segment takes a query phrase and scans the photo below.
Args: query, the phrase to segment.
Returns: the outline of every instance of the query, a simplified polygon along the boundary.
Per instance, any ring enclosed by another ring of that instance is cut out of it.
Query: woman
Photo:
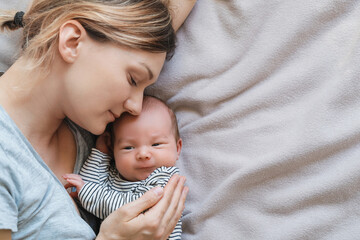
[[[2,28],[13,29],[24,27],[23,51],[21,56],[0,79],[0,200],[0,239],[47,239],[51,238],[70,239],[95,239],[94,231],[80,218],[80,214],[91,223],[91,218],[85,216],[68,195],[63,186],[67,183],[60,177],[67,172],[76,172],[84,159],[92,140],[84,129],[94,134],[99,134],[103,132],[107,124],[126,111],[136,115],[141,111],[142,96],[145,88],[156,81],[167,54],[171,54],[174,47],[174,34],[168,9],[160,0],[125,1],[73,0],[62,1],[54,0],[34,0],[25,16],[21,12],[2,15],[0,22]],[[184,185],[184,177],[177,176],[172,179],[164,190],[157,188],[145,194],[142,198],[115,211],[102,223],[97,239],[165,239],[172,231],[181,215],[188,189]],[[173,25],[176,30],[193,7],[194,1],[181,1],[184,6],[178,6]]]

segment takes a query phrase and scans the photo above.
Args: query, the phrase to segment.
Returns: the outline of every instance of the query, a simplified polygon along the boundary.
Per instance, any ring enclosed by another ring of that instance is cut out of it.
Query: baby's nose
[[[147,160],[151,158],[151,153],[149,149],[147,148],[149,147],[144,147],[146,146],[142,147],[139,150],[137,158],[140,160]]]

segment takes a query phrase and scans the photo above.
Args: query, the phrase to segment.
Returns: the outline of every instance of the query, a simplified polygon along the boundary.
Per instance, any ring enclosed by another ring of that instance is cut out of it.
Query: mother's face
[[[154,83],[157,79],[164,63],[166,54],[164,53],[153,53],[142,50],[133,49],[109,43],[100,43],[89,38],[78,47],[79,52],[76,60],[68,66],[65,74],[64,81],[63,107],[65,115],[80,126],[95,134],[99,134],[103,132],[107,124],[126,111],[134,115],[141,113],[143,93],[145,88]]]

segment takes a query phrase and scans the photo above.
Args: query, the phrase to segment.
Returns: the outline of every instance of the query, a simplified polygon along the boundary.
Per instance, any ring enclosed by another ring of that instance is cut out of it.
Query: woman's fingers
[[[186,179],[185,177],[180,177],[180,178],[174,192],[171,195],[167,192],[165,192],[164,197],[166,197],[168,193],[171,198],[170,204],[166,212],[166,214],[164,217],[164,218],[167,216],[170,217],[174,215],[178,207],[183,190]],[[165,221],[167,221],[167,219],[162,220]]]
[[[168,231],[170,231],[169,235],[173,230],[173,228],[174,228],[181,217],[184,209],[185,207],[185,203],[186,199],[189,189],[189,188],[185,186],[183,189],[176,211],[173,218],[169,221],[168,227],[169,227]]]
[[[157,187],[147,192],[140,198],[123,206],[109,215],[103,222],[100,229],[99,240],[103,237],[106,239],[110,235],[114,237],[114,232],[117,232],[118,236],[128,236],[124,239],[166,239],[174,229],[183,211],[188,188],[184,186],[185,178],[177,175],[172,177],[164,189]]]
[[[167,184],[164,189],[164,194],[161,200],[158,204],[157,204],[151,209],[150,209],[148,214],[153,214],[155,218],[161,219],[163,218],[169,207],[173,198],[173,195],[175,191],[180,185],[181,188],[181,183],[179,186],[179,184],[180,176],[176,174],[177,175],[172,176],[168,183]]]
[[[184,206],[187,192],[188,192],[187,188],[184,188],[185,179],[186,178],[178,175],[174,175],[170,180],[166,186],[164,190],[164,194],[162,198],[155,206],[145,213],[145,217],[146,221],[151,222],[157,222],[157,228],[154,234],[155,239],[166,239],[171,233],[174,229],[177,223],[181,216]]]
[[[172,234],[171,233],[174,229],[177,223],[181,217],[183,209],[184,209],[186,197],[188,190],[188,188],[184,186],[186,179],[185,177],[180,177],[180,178],[177,185],[175,189],[171,195],[171,201],[169,206],[167,210],[162,219],[160,226],[162,226],[164,230],[159,230],[164,232],[168,235]],[[165,198],[165,194],[169,194],[165,191],[164,196]]]
[[[161,198],[163,194],[163,189],[160,187],[156,187],[145,193],[143,196],[136,200],[121,207],[112,213],[102,222],[99,235],[98,235],[97,239],[110,239],[109,235],[115,239],[153,239],[152,237],[156,231],[158,225],[156,225],[156,229],[152,231],[152,225],[155,225],[149,221],[145,221],[143,212],[156,204]]]
[[[119,209],[122,213],[122,220],[126,222],[131,220],[135,218],[145,211],[152,207],[157,203],[158,203],[162,196],[164,191],[161,187],[156,187],[145,193],[142,197],[132,202],[125,205]]]

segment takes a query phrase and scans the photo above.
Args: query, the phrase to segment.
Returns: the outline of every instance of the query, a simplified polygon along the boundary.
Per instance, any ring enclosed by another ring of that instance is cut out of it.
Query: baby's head
[[[175,165],[176,161],[179,157],[182,146],[182,141],[179,134],[176,117],[172,110],[162,101],[153,97],[145,96],[143,102],[143,107],[140,115],[136,116],[125,113],[118,119],[114,122],[112,131],[113,137],[113,151],[116,167],[122,177],[129,181],[137,181],[146,179],[156,168],[163,166],[169,167]]]

